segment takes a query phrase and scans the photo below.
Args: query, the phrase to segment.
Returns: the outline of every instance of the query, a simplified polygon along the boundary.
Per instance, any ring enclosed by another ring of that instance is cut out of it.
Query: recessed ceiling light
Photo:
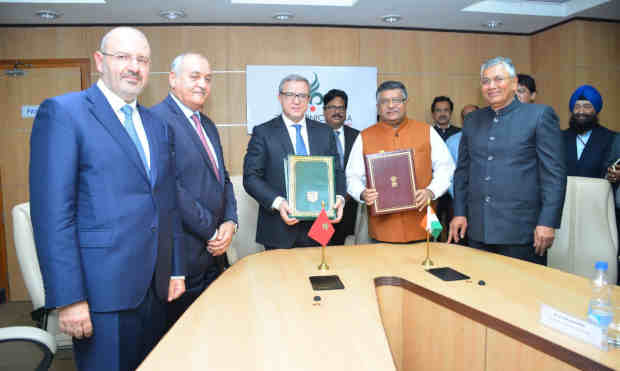
[[[292,13],[276,13],[272,18],[277,20],[280,21],[286,21],[291,19],[295,17],[294,16]]]
[[[388,14],[390,15],[386,15],[381,18],[383,22],[390,23],[388,24],[393,24],[398,22],[403,18],[399,15],[395,14]]]
[[[41,10],[37,12],[36,11],[36,15],[41,18],[45,20],[54,20],[58,18],[63,14],[52,10]]]
[[[162,11],[159,13],[160,17],[164,18],[168,20],[175,20],[177,19],[186,17],[186,13],[181,10],[164,10],[166,11]]]
[[[495,29],[500,28],[503,26],[503,22],[496,20],[492,20],[490,21],[482,24],[482,26],[491,29]]]
[[[351,7],[355,5],[358,0],[313,0],[311,3],[307,0],[231,0],[231,4],[243,4],[266,5],[291,5],[314,6],[344,6]]]

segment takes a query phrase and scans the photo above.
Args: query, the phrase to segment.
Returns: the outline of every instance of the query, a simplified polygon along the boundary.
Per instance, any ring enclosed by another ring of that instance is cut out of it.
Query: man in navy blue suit
[[[299,247],[317,246],[318,244],[307,235],[312,223],[289,217],[290,211],[286,195],[283,159],[289,154],[331,156],[338,160],[338,151],[333,131],[329,126],[305,117],[310,95],[309,81],[302,76],[293,74],[283,78],[278,87],[278,99],[282,107],[282,114],[273,119],[254,128],[244,160],[243,184],[245,189],[260,204],[257,225],[256,242],[264,245],[266,250]],[[336,173],[337,217],[333,223],[338,223],[342,218],[346,188],[343,170],[339,161],[335,160]]]
[[[174,136],[174,145],[176,152],[177,189],[184,234],[184,248],[188,262],[188,272],[185,282],[187,290],[179,299],[168,304],[167,310],[168,324],[172,325],[180,316],[221,272],[219,265],[215,261],[216,257],[224,258],[237,227],[236,201],[228,173],[225,167],[222,148],[218,132],[213,122],[200,111],[211,91],[212,73],[208,60],[200,54],[186,53],[174,58],[169,76],[170,94],[161,102],[152,108],[153,112],[166,121]]]
[[[173,146],[166,124],[136,102],[147,82],[150,68],[150,47],[143,33],[133,28],[119,27],[106,34],[93,56],[101,79],[87,90],[47,99],[41,105],[34,123],[31,140],[30,179],[31,213],[37,250],[44,282],[47,308],[59,310],[60,330],[72,336],[76,362],[79,370],[130,370],[136,368],[165,332],[165,303],[178,297],[185,291],[183,251],[176,246],[182,236],[177,209]]]

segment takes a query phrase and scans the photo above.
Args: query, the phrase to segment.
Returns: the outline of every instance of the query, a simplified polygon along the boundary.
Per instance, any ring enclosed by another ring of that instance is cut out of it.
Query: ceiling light
[[[41,10],[37,12],[36,11],[36,15],[41,18],[45,20],[54,20],[58,18],[63,14],[52,10]]]
[[[292,13],[276,13],[272,18],[277,20],[280,21],[286,21],[291,19],[295,17],[294,16]]]
[[[358,0],[313,0],[312,2],[308,2],[308,0],[231,0],[231,4],[243,4],[266,5],[291,5],[314,6],[346,6],[351,7],[356,4]]]
[[[392,14],[388,15],[386,15],[381,18],[383,22],[390,23],[388,24],[393,24],[399,22],[402,18],[400,15]]]
[[[482,24],[482,26],[491,29],[495,29],[500,28],[503,26],[503,22],[495,20],[491,20],[491,21]]]
[[[168,10],[164,11],[160,11],[159,16],[168,20],[175,20],[177,19],[186,17],[186,13],[181,10]]]

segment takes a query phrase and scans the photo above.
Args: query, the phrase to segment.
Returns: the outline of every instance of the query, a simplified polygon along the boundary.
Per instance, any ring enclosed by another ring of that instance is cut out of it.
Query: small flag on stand
[[[427,207],[427,212],[422,221],[421,226],[436,240],[440,234],[443,228],[436,215],[434,211],[429,204]]]
[[[321,212],[313,224],[311,228],[308,233],[309,237],[321,244],[321,246],[326,246],[335,232],[335,230],[328,217],[324,208],[322,208]]]

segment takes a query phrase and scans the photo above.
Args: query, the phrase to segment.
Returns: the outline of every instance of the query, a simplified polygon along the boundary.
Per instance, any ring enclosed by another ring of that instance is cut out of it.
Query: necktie
[[[219,182],[221,182],[219,173],[215,157],[208,145],[206,138],[203,132],[199,117],[197,113],[194,113],[191,117],[196,127],[196,130],[206,152],[209,158],[214,171]]]
[[[296,150],[296,154],[305,156],[308,155],[306,147],[303,138],[301,134],[301,125],[299,124],[294,124],[296,125],[292,125],[296,130],[296,146],[295,144]]]
[[[123,125],[134,144],[144,165],[145,169],[149,169],[143,147],[138,137],[132,117],[133,108],[129,105],[124,105],[121,109],[125,116],[125,119]]]
[[[337,148],[339,156],[341,168],[345,169],[344,168],[344,154],[343,150],[342,145],[339,138],[340,134],[341,134],[340,131],[334,131],[335,135],[336,142],[337,144]]]

